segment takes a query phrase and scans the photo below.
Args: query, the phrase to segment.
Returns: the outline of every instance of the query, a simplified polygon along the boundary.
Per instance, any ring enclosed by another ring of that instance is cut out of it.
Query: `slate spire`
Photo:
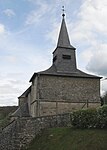
[[[65,21],[65,13],[63,13],[62,16],[63,17],[62,20],[60,31],[58,40],[57,47],[63,47],[68,48],[75,49],[70,43],[70,42],[67,29]]]

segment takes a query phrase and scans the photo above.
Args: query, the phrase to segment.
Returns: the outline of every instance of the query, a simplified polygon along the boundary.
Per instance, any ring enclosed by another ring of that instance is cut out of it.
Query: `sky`
[[[50,67],[52,63],[52,52],[55,50],[58,38],[62,17],[62,6],[65,5],[66,22],[69,35],[71,43],[76,49],[77,64],[78,68],[85,72],[97,75],[103,77],[101,80],[101,94],[107,91],[107,80],[104,79],[107,77],[107,0],[0,0],[0,106],[13,105],[17,105],[18,101],[17,97],[21,95],[30,85],[29,81],[32,76],[34,72],[42,71]]]

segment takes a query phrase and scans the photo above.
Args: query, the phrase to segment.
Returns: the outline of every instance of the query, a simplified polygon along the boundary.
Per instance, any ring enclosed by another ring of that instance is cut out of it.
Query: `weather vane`
[[[65,17],[65,9],[63,5],[62,8],[62,12],[63,12],[62,16]]]

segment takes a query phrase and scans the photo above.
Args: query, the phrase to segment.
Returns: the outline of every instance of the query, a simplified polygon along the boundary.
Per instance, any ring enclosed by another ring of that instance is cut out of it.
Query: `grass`
[[[32,142],[27,150],[107,150],[107,129],[84,129],[66,128],[53,128],[45,130],[44,130],[42,134],[37,136]],[[17,109],[18,108],[13,106],[11,107],[0,107],[0,128],[2,128],[6,126],[9,122],[9,115]]]
[[[43,133],[35,138],[30,145],[29,149],[27,150],[107,150],[107,129],[86,129],[80,130],[82,129],[66,128],[53,128],[51,129],[45,130]]]

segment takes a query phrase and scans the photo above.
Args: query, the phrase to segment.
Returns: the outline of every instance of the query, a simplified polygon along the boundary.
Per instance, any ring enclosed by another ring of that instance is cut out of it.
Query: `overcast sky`
[[[21,95],[30,85],[29,81],[34,72],[44,70],[50,67],[52,63],[52,53],[56,47],[62,16],[61,18],[61,8],[64,4],[66,12],[66,22],[70,38],[71,44],[78,49],[76,51],[78,68],[86,72],[90,73],[104,77],[107,77],[107,0],[0,0],[0,106],[9,105],[17,105],[17,97]],[[102,79],[101,84],[101,93],[107,90],[107,81]]]

